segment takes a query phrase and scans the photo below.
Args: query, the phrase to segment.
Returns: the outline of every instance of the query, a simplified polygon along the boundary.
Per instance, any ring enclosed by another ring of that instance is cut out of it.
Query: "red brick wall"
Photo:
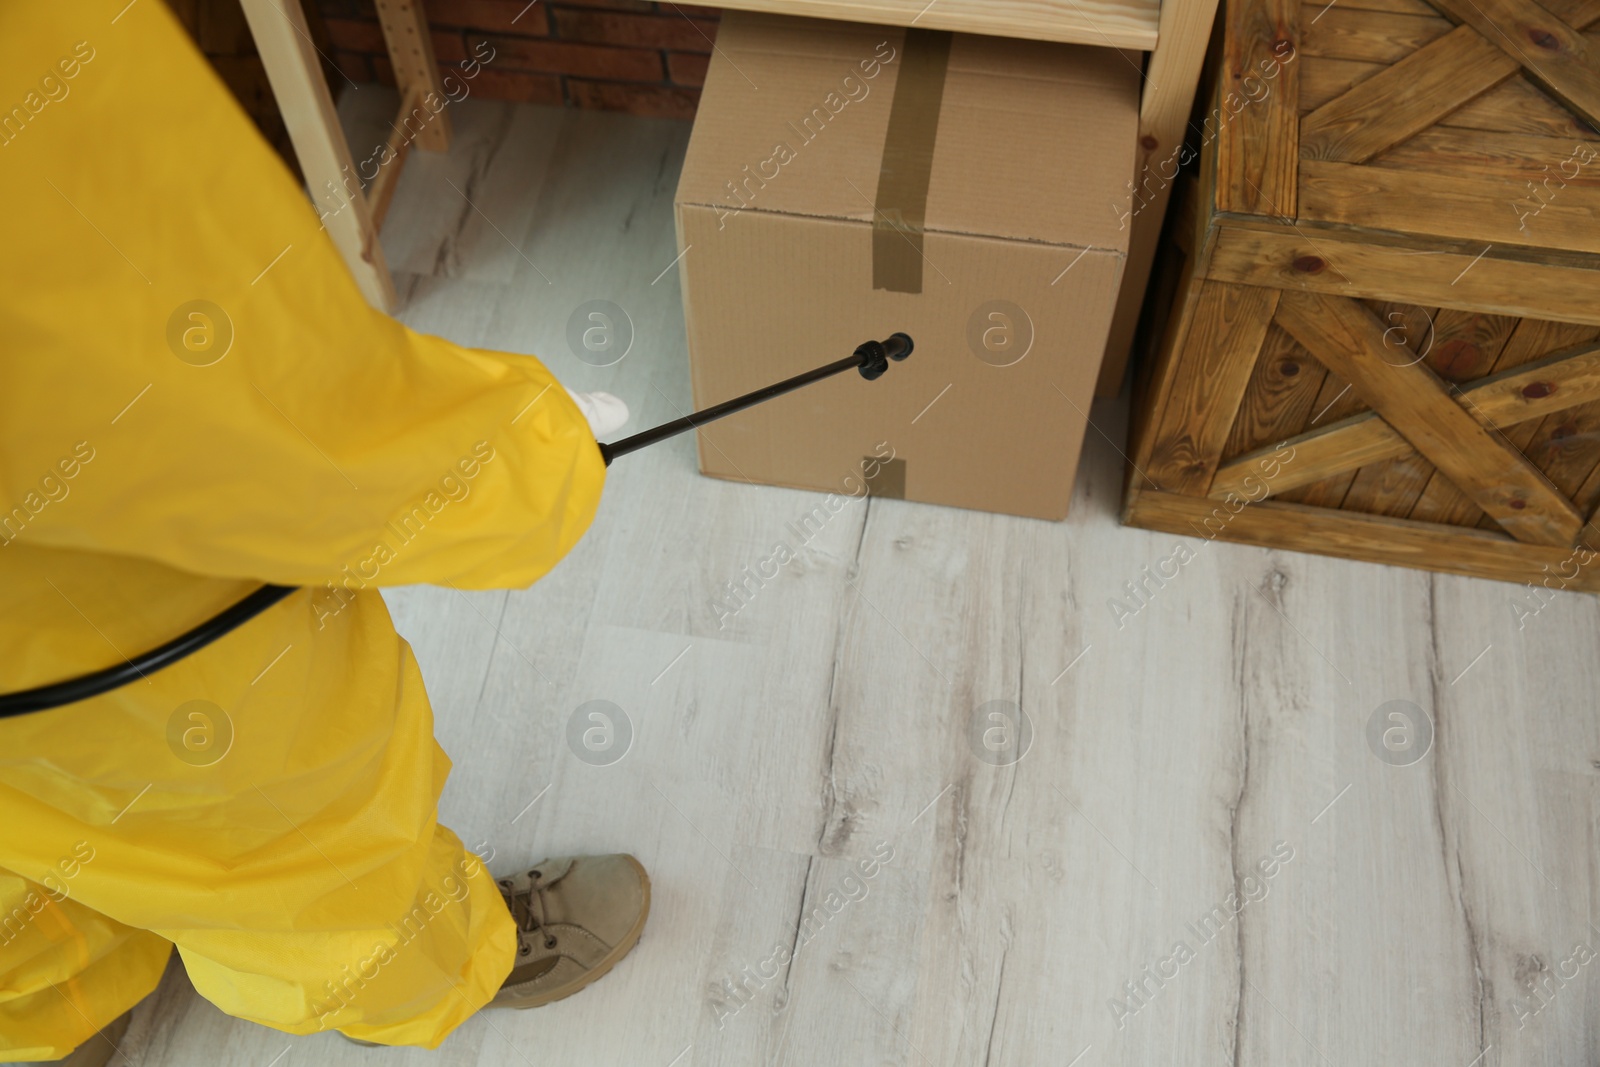
[[[424,0],[437,60],[447,71],[469,55],[494,54],[471,83],[473,93],[487,98],[608,109],[658,117],[693,118],[717,29],[719,11],[714,7],[642,0],[464,0]],[[332,59],[352,82],[394,82],[372,0],[309,0],[319,8],[333,47]]]

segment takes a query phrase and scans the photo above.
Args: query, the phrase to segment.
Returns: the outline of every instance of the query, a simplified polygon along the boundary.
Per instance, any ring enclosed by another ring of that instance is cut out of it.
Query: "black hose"
[[[235,604],[176,638],[123,664],[63,681],[0,696],[0,718],[11,717],[88,699],[145,677],[212,643],[297,590],[293,586],[265,585]]]

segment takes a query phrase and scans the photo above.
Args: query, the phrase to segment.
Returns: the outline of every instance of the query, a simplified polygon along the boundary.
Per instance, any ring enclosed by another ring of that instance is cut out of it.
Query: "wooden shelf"
[[[1096,394],[1113,397],[1120,389],[1172,183],[1155,177],[1171,165],[1183,138],[1219,0],[721,0],[722,7],[768,13],[933,29],[1150,52],[1145,66],[1135,158],[1137,188],[1154,190],[1133,215],[1128,255]],[[241,0],[310,189],[341,188],[353,165],[303,19],[302,0]],[[333,215],[329,231],[372,305],[389,312],[397,302],[376,232],[401,165],[397,157],[367,193],[353,192],[356,210]],[[375,0],[390,58],[405,103],[395,125],[397,133],[427,94],[443,97],[421,0]],[[416,138],[419,148],[441,150],[449,143],[448,117],[439,112],[435,128],[423,130]]]
[[[1160,0],[935,0],[934,4],[924,0],[721,0],[719,7],[801,16],[906,26],[914,24],[925,28],[1150,51],[1157,45]]]

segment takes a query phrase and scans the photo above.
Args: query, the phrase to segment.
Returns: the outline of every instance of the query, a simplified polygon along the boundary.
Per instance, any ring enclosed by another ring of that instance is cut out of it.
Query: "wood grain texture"
[[[1389,68],[1389,64],[1373,63],[1308,56],[1304,56],[1299,61],[1302,65],[1298,106],[1302,117],[1302,130],[1304,116],[1314,111],[1368,79]]]
[[[1327,376],[1327,370],[1281,328],[1274,325],[1269,328],[1222,453],[1224,460],[1292,436],[1305,426],[1313,413],[1313,405]]]
[[[1499,249],[1452,247],[1447,241],[1421,248],[1418,242],[1303,222],[1292,228],[1252,220],[1226,219],[1216,227],[1215,244],[1207,269],[1208,278],[1238,283],[1399,301],[1425,306],[1450,306],[1566,322],[1600,324],[1600,257],[1545,254],[1535,260],[1513,259]]]
[[[1300,152],[1303,159],[1362,163],[1438,122],[1463,104],[1516,74],[1517,65],[1470,27],[1459,27],[1356,85],[1303,118],[1300,127]]]
[[[1482,378],[1503,361],[1505,344],[1524,320],[1451,309],[1441,309],[1429,323],[1425,361],[1442,379],[1459,384]],[[1420,519],[1440,505],[1463,511],[1475,519],[1482,514],[1470,498],[1444,476],[1431,469],[1424,476],[1422,485],[1402,498],[1396,498],[1384,513]],[[1465,515],[1458,525],[1468,525]],[[1458,399],[1466,400],[1464,393],[1457,393]],[[1490,424],[1497,425],[1491,417]]]
[[[1438,11],[1425,0],[1340,0],[1339,6],[1348,9],[1434,17],[1438,17]],[[1306,21],[1329,6],[1325,0],[1308,0],[1303,5],[1303,11],[1310,14],[1303,14],[1302,21]]]
[[[1409,337],[1414,339],[1411,347],[1421,361],[1447,382],[1459,384],[1471,382],[1485,377],[1498,365],[1502,351],[1520,321],[1513,317],[1445,307],[1433,313],[1425,333],[1416,327],[1408,330]],[[1381,305],[1372,309],[1386,325],[1398,321],[1392,305]],[[1386,340],[1394,340],[1394,336],[1386,329]]]
[[[1415,452],[1407,456],[1359,469],[1340,505],[1341,510],[1371,514],[1405,517],[1435,471],[1433,465]]]
[[[1600,137],[1590,130],[1581,135],[1552,136],[1499,132],[1489,135],[1483,131],[1443,125],[1424,130],[1386,150],[1371,162],[1373,166],[1419,171],[1447,171],[1457,173],[1475,173],[1511,185],[1507,192],[1524,200],[1539,197],[1555,200],[1568,188],[1600,188]],[[1584,165],[1584,158],[1597,161]]]
[[[1441,126],[1563,138],[1575,136],[1586,139],[1595,132],[1583,121],[1519,73],[1439,120]]]
[[[1520,425],[1537,426],[1540,419],[1600,399],[1600,346],[1588,343],[1471,383],[1451,393],[1458,404],[1482,423],[1508,434]],[[1370,464],[1406,459],[1413,450],[1406,438],[1373,412],[1327,420],[1317,428],[1279,440],[1296,452],[1296,459],[1272,483],[1277,494]],[[1238,489],[1242,479],[1271,448],[1259,448],[1235,457],[1219,467],[1212,485],[1212,495]],[[1423,515],[1431,521],[1451,521]]]
[[[1306,56],[1394,64],[1451,32],[1451,23],[1437,14],[1403,14],[1353,9],[1340,4],[1329,6],[1325,4],[1315,8],[1305,4],[1301,10],[1303,28],[1298,49]]]
[[[1295,487],[1273,494],[1276,499],[1317,507],[1335,509],[1340,508],[1357,472],[1353,470],[1313,482],[1303,487]]]
[[[1289,218],[1298,216],[1297,195],[1298,53],[1300,6],[1297,0],[1244,0],[1224,7],[1225,34],[1215,100],[1235,113],[1216,138],[1216,207],[1221,211]],[[1276,70],[1272,80],[1263,80],[1263,71]],[[1236,108],[1230,101],[1247,101]]]
[[[1219,539],[1439,572],[1476,575],[1517,583],[1537,582],[1545,576],[1544,567],[1556,568],[1572,559],[1571,548],[1521,543],[1504,535],[1479,530],[1455,529],[1390,517],[1343,513],[1294,503],[1270,501],[1249,505],[1224,524],[1216,518],[1217,501],[1148,490],[1136,494],[1125,516],[1132,524],[1189,536],[1203,536],[1213,527]],[[1600,593],[1600,570],[1580,570],[1567,588]]]
[[[1319,427],[1328,427],[1335,423],[1367,411],[1367,405],[1343,378],[1329,370],[1313,406],[1313,412],[1304,432],[1308,434]],[[1354,469],[1324,478],[1320,476],[1306,485],[1281,477],[1274,480],[1273,496],[1317,506],[1339,507],[1355,476]]]
[[[1579,542],[1593,548],[1600,548],[1600,465],[1596,465],[1573,495],[1574,505],[1589,518]]]
[[[1470,383],[1457,394],[1492,426],[1509,426],[1600,399],[1600,349],[1591,340],[1526,363],[1517,364],[1495,374]],[[1590,333],[1582,328],[1573,332]]]
[[[1525,74],[1590,123],[1600,123],[1600,52],[1576,29],[1533,0],[1431,0],[1441,13],[1459,24],[1470,26],[1523,67]]]
[[[1329,370],[1314,404],[1312,416],[1306,427],[1307,431],[1367,411],[1368,407],[1360,395],[1352,389],[1347,381]]]
[[[1569,25],[1580,29],[1590,26],[1600,19],[1600,0],[1544,0],[1543,7]]]
[[[1168,258],[1166,268],[1175,275],[1171,300],[1156,313],[1163,321],[1158,340],[1154,343],[1149,357],[1138,365],[1133,394],[1133,409],[1130,415],[1129,446],[1131,472],[1143,472],[1150,462],[1172,387],[1181,365],[1179,353],[1198,308],[1204,280]]]
[[[1535,44],[1513,55],[1499,35],[1494,43],[1470,26],[1463,26],[1399,58],[1393,65],[1357,57],[1334,59],[1308,57],[1302,73],[1301,107],[1303,112],[1327,111],[1309,125],[1302,121],[1302,154],[1315,158],[1353,162],[1365,161],[1387,144],[1401,144],[1403,138],[1436,122],[1451,126],[1507,132],[1583,137],[1593,133],[1585,123],[1518,73]],[[1581,28],[1600,19],[1600,4],[1582,0],[1565,8],[1568,25]],[[1359,9],[1353,9],[1350,17],[1360,26]],[[1335,97],[1352,94],[1333,107]]]
[[[1160,5],[1152,0],[944,0],[931,4],[924,0],[731,0],[720,7],[806,17],[925,28],[1149,51],[1157,46],[1161,27]]]
[[[1521,167],[1493,176],[1494,160],[1486,158],[1479,163],[1478,174],[1423,172],[1302,159],[1299,192],[1302,216],[1305,220],[1461,240],[1586,252],[1600,251],[1600,187],[1573,185],[1561,190],[1538,210],[1530,213]]]
[[[1483,317],[1447,310],[1430,313],[1427,309],[1388,301],[1365,301],[1365,305],[1383,327],[1384,361],[1403,363],[1422,362],[1449,380],[1452,362],[1460,363],[1465,339],[1451,335]],[[1405,517],[1435,471],[1431,464],[1408,448],[1406,454],[1357,469],[1339,505],[1342,509]],[[1507,333],[1514,320],[1505,319]],[[1480,373],[1487,371],[1487,361]]]
[[[1195,297],[1196,304],[1156,426],[1144,475],[1157,487],[1204,496],[1218,463],[1278,298],[1277,291],[1205,282]]]
[[[1279,303],[1279,323],[1323,362],[1346,379],[1384,419],[1512,535],[1529,543],[1571,546],[1584,519],[1529,463],[1453,400],[1436,374],[1420,364],[1397,366],[1385,361],[1384,326],[1368,310],[1350,301],[1313,294],[1286,291]]]
[[[1485,515],[1469,496],[1448,479],[1435,470],[1407,517],[1415,520],[1447,525],[1476,526]],[[1508,433],[1507,440],[1514,447],[1521,447],[1513,435]]]
[[[1322,427],[1282,440],[1283,446],[1293,451],[1294,458],[1270,481],[1273,496],[1339,475],[1354,475],[1357,469],[1409,457],[1415,452],[1406,439],[1376,414],[1366,413],[1330,422]],[[1278,441],[1267,446],[1233,457],[1218,469],[1208,494],[1219,498],[1229,493],[1243,493],[1245,479],[1257,470],[1261,460],[1277,449]]]
[[[1523,319],[1502,352],[1496,371],[1505,374],[1541,359],[1551,362],[1560,358],[1566,349],[1581,353],[1584,345],[1600,336],[1600,331],[1588,326]],[[1581,391],[1559,382],[1545,381],[1550,375],[1543,372],[1540,366],[1532,366],[1528,375],[1504,389],[1514,405],[1524,399],[1523,390],[1532,385],[1532,392],[1543,393],[1555,386],[1549,397],[1560,397],[1564,391],[1568,398],[1582,396]],[[1528,418],[1502,428],[1501,433],[1511,446],[1525,452],[1538,433],[1542,422],[1539,418]],[[1480,524],[1484,518],[1470,503],[1463,505],[1441,492],[1447,502],[1438,521],[1447,521],[1462,525]],[[1582,487],[1569,495],[1580,514],[1592,514],[1594,499]],[[1414,511],[1413,518],[1429,518],[1425,509],[1421,515]]]
[[[1588,515],[1583,501],[1576,498],[1588,477],[1600,462],[1600,403],[1591,402],[1545,417],[1522,450],[1560,492],[1573,501],[1580,514]]]

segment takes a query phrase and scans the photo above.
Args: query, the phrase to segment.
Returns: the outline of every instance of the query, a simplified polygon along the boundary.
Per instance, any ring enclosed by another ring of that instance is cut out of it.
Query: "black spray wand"
[[[902,361],[910,355],[914,346],[912,339],[904,332],[896,332],[884,341],[868,341],[858,346],[852,356],[798,375],[609,444],[599,444],[601,454],[607,466],[617,457],[631,452],[850,369],[858,369],[863,378],[874,381],[886,371],[889,360]]]

